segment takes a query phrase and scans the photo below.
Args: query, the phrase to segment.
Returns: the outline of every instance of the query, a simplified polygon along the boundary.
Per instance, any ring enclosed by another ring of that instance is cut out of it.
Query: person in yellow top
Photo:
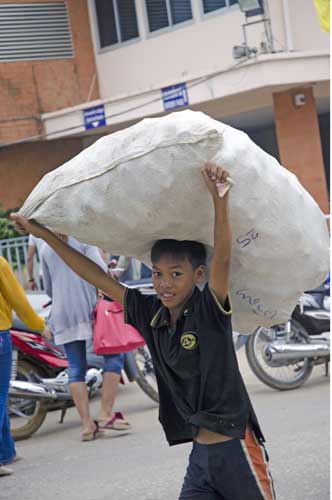
[[[20,284],[16,278],[8,262],[2,257],[0,257],[0,368],[0,471],[0,476],[11,474],[12,470],[5,466],[13,462],[17,459],[14,442],[10,432],[10,424],[7,405],[12,359],[12,346],[10,332],[9,330],[12,325],[12,311],[14,310],[19,317],[29,328],[39,331],[47,338],[51,338],[51,334],[45,326],[45,320],[34,312]]]
[[[316,8],[319,18],[319,20],[322,30],[329,33],[330,31],[330,0],[314,0],[314,4]]]

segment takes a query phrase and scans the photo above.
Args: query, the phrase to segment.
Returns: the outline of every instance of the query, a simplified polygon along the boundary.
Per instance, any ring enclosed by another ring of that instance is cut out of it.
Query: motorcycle
[[[275,389],[282,390],[296,389],[305,383],[310,376],[314,366],[324,364],[326,377],[328,373],[328,366],[330,358],[330,288],[328,283],[316,289],[303,294],[290,319],[286,324],[277,325],[270,328],[259,328],[246,339],[246,354],[249,365],[257,377],[265,384]]]
[[[66,410],[74,405],[69,387],[67,370],[68,364],[64,351],[59,347],[45,340],[36,332],[28,331],[26,327],[18,318],[14,318],[13,327],[11,331],[13,346],[13,356],[12,371],[9,392],[9,411],[12,433],[15,440],[25,439],[30,436],[40,428],[48,412],[57,410],[61,411],[60,424],[64,419]],[[143,391],[154,401],[158,402],[158,395],[152,362],[147,346],[143,346],[135,351],[126,353],[122,381],[137,382]],[[95,396],[102,385],[103,358],[94,354],[92,349],[87,349],[88,370],[86,374],[86,382],[90,398]],[[40,307],[41,300],[45,299],[45,295],[39,296],[35,294],[28,296],[34,309],[45,317],[49,314],[49,303]]]

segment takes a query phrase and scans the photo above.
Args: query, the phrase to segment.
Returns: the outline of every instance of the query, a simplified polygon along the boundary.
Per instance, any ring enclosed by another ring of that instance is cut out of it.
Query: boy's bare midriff
[[[208,430],[204,428],[200,428],[196,437],[195,436],[195,441],[201,444],[214,444],[216,443],[228,441],[234,439],[233,437],[228,436]]]

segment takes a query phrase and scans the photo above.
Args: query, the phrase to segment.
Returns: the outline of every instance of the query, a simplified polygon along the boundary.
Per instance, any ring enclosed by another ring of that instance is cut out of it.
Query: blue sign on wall
[[[85,128],[86,130],[101,127],[106,125],[105,110],[104,105],[101,105],[93,107],[83,110],[84,122]]]
[[[186,83],[179,84],[167,87],[161,89],[163,102],[165,111],[175,109],[179,107],[187,106],[189,103],[187,90]]]

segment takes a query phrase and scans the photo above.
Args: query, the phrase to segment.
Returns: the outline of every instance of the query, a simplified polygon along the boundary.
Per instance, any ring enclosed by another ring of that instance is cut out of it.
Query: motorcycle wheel
[[[271,343],[278,338],[278,329],[280,332],[280,325],[269,328],[260,328],[250,335],[246,344],[246,353],[248,362],[250,367],[259,380],[270,387],[279,390],[288,390],[295,389],[304,384],[309,377],[314,366],[308,357],[300,361],[292,361],[286,362],[281,366],[273,366],[264,358],[264,350],[267,344]],[[297,322],[292,319],[291,326],[291,342],[306,343],[306,339],[308,335],[304,328]]]
[[[42,402],[37,400],[31,400],[20,398],[16,398],[10,397],[8,403],[8,409],[11,426],[11,433],[15,441],[26,439],[38,430],[44,421],[47,414],[47,410],[43,406]],[[19,360],[17,370],[17,380],[27,381],[31,381],[30,372],[33,372],[42,377],[46,375],[40,371],[41,369],[27,361]]]
[[[140,388],[154,401],[158,403],[159,401],[158,389],[156,379],[154,368],[152,362],[151,356],[147,346],[146,345],[139,348],[133,352],[135,360],[137,372],[136,381]]]

